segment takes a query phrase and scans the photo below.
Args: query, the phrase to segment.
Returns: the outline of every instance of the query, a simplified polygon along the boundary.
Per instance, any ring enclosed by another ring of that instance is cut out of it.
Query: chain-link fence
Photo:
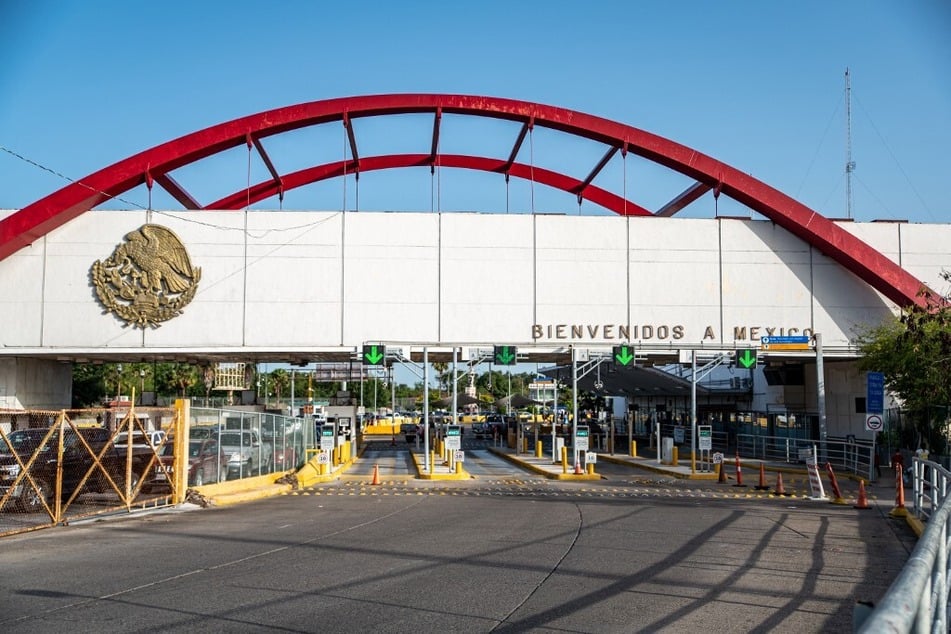
[[[90,516],[168,502],[161,496],[150,496],[148,483],[157,468],[167,468],[170,473],[174,454],[171,439],[178,420],[174,409],[158,408],[151,410],[126,410],[0,411],[0,534],[23,531],[63,523]]]

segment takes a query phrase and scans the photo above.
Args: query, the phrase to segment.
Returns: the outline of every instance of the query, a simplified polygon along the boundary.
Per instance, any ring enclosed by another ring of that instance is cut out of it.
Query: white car
[[[273,456],[271,445],[262,441],[256,430],[227,430],[220,433],[219,440],[222,449],[227,457],[228,471],[228,479],[240,478],[269,472]]]
[[[159,450],[165,441],[167,433],[163,430],[154,430],[146,432],[136,430],[132,432],[132,447],[136,450]],[[128,432],[121,432],[115,436],[114,444],[117,449],[121,451],[127,448],[129,443],[129,436]]]

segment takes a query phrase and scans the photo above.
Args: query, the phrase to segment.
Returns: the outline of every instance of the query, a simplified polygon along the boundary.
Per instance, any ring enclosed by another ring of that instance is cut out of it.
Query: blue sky
[[[574,109],[626,123],[683,143],[748,172],[830,217],[845,217],[846,67],[851,70],[854,218],[940,222],[951,221],[946,195],[951,164],[951,4],[944,0],[752,2],[362,2],[178,2],[2,0],[0,16],[0,208],[20,208],[66,184],[56,173],[75,179],[164,141],[240,116],[300,102],[351,95],[397,92],[469,93],[521,99]],[[530,210],[530,188],[513,180],[507,194],[502,176],[441,170],[438,206],[444,210],[505,211],[507,195],[512,212]],[[428,210],[433,204],[433,180],[427,168],[365,174],[360,183],[360,209]],[[690,183],[654,166],[614,158],[595,182],[656,210]],[[414,152],[428,149],[431,118],[390,118],[356,125],[360,147]],[[604,147],[540,131],[533,136],[533,162],[583,178],[604,152]],[[247,155],[234,151],[176,174],[200,200],[207,201],[246,182]],[[336,124],[313,134],[276,140],[267,148],[281,169],[342,158],[342,126]],[[518,128],[476,121],[443,121],[443,150],[505,156]],[[287,193],[285,209],[340,209],[345,186],[338,180]],[[573,196],[535,186],[535,210],[579,212]],[[149,202],[143,187],[125,195],[111,207],[145,206]],[[711,216],[714,203],[711,194],[694,204],[686,215]],[[178,207],[156,189],[152,207]],[[721,199],[719,213],[744,213]],[[347,208],[353,208],[356,191],[347,183]],[[587,202],[582,213],[602,213]],[[518,160],[529,162],[527,143]]]

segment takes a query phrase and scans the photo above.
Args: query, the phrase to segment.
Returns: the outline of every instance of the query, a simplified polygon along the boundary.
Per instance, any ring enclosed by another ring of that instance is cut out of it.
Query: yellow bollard
[[[678,465],[679,455],[679,448],[675,446],[674,446],[672,450],[672,463],[673,467]]]
[[[630,452],[630,456],[633,457],[637,457],[637,443],[636,439],[631,441]]]
[[[696,459],[695,454],[693,450],[691,450],[691,473],[695,473],[696,471]]]
[[[568,473],[568,448],[562,445],[561,452],[561,460],[563,469],[563,473]]]
[[[430,454],[431,454],[430,464],[431,466],[431,473],[436,471],[435,470],[436,458],[436,454],[435,450],[431,450]]]
[[[593,463],[588,463],[587,466],[587,473],[590,475],[594,475],[595,471],[595,464]]]
[[[538,458],[542,458],[543,456],[543,445],[541,441],[537,441],[536,444],[535,453],[535,457]]]

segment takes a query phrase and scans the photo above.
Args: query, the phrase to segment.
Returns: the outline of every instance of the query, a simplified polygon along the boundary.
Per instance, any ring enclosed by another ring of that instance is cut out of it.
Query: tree
[[[270,372],[270,383],[273,388],[276,398],[276,403],[281,403],[281,397],[285,390],[289,388],[290,384],[290,374],[285,370],[280,368]]]
[[[74,363],[72,371],[73,382],[72,387],[72,406],[76,408],[83,408],[101,404],[103,396],[106,392],[105,368],[102,364],[80,363]]]
[[[879,371],[884,374],[886,388],[901,400],[908,419],[912,421],[917,432],[927,440],[929,448],[937,453],[944,453],[947,445],[948,407],[951,402],[951,374],[948,369],[951,358],[951,304],[946,297],[936,301],[929,301],[926,307],[914,306],[903,310],[900,315],[886,319],[883,323],[860,331],[857,341],[862,357],[858,366],[863,370]],[[941,274],[946,281],[951,281],[948,271]],[[912,441],[906,437],[905,442]]]
[[[162,374],[163,378],[169,385],[173,386],[177,394],[183,399],[187,397],[189,388],[200,385],[201,383],[198,368],[190,364],[184,363],[174,363],[165,368]]]

